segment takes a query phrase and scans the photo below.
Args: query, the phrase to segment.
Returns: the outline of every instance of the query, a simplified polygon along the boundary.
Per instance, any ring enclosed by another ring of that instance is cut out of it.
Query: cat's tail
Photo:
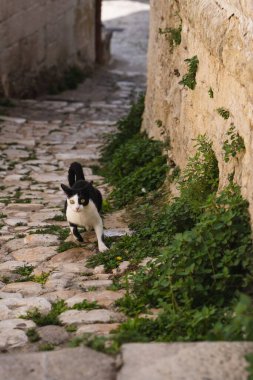
[[[69,185],[72,187],[76,181],[81,180],[85,180],[84,174],[83,171],[81,164],[77,162],[74,162],[70,165],[68,173],[68,177]]]

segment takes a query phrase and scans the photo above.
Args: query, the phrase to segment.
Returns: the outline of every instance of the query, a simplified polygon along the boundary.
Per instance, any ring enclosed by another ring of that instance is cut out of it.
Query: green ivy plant
[[[209,195],[217,191],[218,188],[219,176],[218,162],[212,148],[212,142],[208,139],[206,135],[199,135],[195,143],[196,152],[188,161],[186,167],[178,181],[181,197],[191,201],[191,204],[197,206],[201,207],[203,203]]]
[[[220,108],[219,108],[216,110],[221,117],[226,120],[230,117],[230,113],[229,110],[226,109],[222,107]]]
[[[180,84],[193,90],[195,89],[197,83],[196,82],[196,74],[198,69],[199,61],[197,56],[196,55],[191,58],[185,59],[186,64],[187,62],[188,68],[188,73],[184,75],[182,79],[179,83]]]
[[[209,96],[210,98],[214,98],[214,93],[212,87],[210,87],[208,91]]]
[[[172,28],[168,27],[164,29],[159,28],[159,33],[160,35],[164,35],[167,41],[169,42],[170,46],[170,51],[172,52],[174,47],[175,47],[181,44],[181,40],[182,24],[182,20],[180,24],[178,27],[179,28]]]
[[[231,157],[236,157],[238,153],[245,151],[245,146],[243,138],[240,136],[238,132],[236,132],[236,128],[234,124],[232,123],[229,129],[226,133],[227,138],[224,142],[222,148],[223,148],[224,156],[224,162],[228,162]]]

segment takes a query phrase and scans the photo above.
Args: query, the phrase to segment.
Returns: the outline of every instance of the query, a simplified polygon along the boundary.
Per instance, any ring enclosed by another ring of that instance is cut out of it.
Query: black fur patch
[[[93,186],[93,182],[86,181],[84,175],[83,170],[80,163],[75,162],[70,165],[68,177],[69,181],[69,187],[63,184],[61,184],[62,189],[66,194],[68,198],[69,198],[77,194],[78,196],[78,201],[80,205],[86,206],[89,202],[90,198],[94,203],[98,211],[100,212],[102,208],[102,195],[100,191]]]
[[[78,230],[78,226],[76,224],[70,223],[69,224],[71,228],[72,226],[73,230],[73,234],[77,239],[79,242],[83,242],[83,239]]]

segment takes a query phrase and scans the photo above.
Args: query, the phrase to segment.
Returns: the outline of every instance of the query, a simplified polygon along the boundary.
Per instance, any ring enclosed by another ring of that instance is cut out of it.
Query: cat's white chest
[[[88,227],[93,227],[97,224],[100,219],[100,216],[94,203],[90,200],[88,205],[78,212],[72,210],[70,206],[68,204],[67,208],[66,215],[68,222],[70,222],[79,226]]]

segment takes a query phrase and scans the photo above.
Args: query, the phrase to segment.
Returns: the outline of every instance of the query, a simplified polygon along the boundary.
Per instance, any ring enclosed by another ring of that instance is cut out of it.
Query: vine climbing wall
[[[253,217],[253,54],[253,2],[239,0],[159,0],[151,0],[151,14],[148,71],[148,86],[143,127],[151,136],[171,139],[171,157],[182,169],[185,165],[187,158],[194,150],[194,140],[200,134],[206,134],[213,143],[213,148],[219,163],[220,179],[220,189],[228,182],[228,175],[233,174],[236,181],[242,188],[242,194],[250,201],[250,212]],[[166,131],[161,137],[161,130]]]

